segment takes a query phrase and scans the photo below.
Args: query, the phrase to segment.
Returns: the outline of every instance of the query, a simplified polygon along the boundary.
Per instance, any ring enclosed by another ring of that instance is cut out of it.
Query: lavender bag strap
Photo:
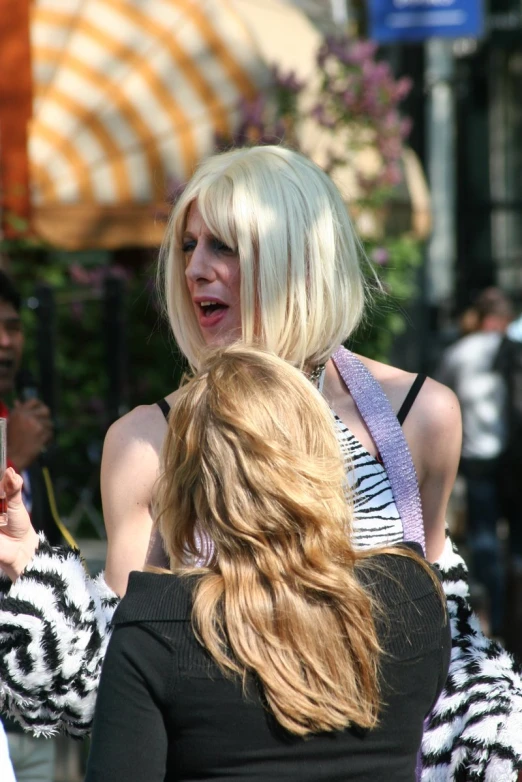
[[[350,351],[341,346],[337,349],[332,358],[364,421],[378,449],[388,476],[397,508],[403,524],[405,540],[419,543],[425,553],[425,536],[420,495],[417,477],[410,451],[401,426],[387,398],[379,384],[360,360]],[[415,773],[417,782],[420,782],[422,774],[422,754],[420,748],[417,757]]]
[[[401,426],[389,402],[380,385],[360,360],[351,351],[339,346],[332,358],[362,417],[378,449],[388,476],[396,505],[403,524],[405,540],[419,543],[425,553],[425,536],[421,502],[417,476],[411,455]]]

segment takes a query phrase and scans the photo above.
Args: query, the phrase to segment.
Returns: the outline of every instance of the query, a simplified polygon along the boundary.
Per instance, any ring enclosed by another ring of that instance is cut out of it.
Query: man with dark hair
[[[508,561],[508,573],[506,593],[506,625],[505,638],[506,648],[522,660],[522,314],[509,325],[500,346],[495,365],[505,379],[508,396],[508,431],[507,444],[500,481],[502,503],[504,514],[509,524]]]
[[[17,374],[20,368],[24,346],[24,337],[20,314],[21,298],[13,283],[5,273],[0,270],[0,417],[7,418],[7,455],[9,463],[21,474],[32,466],[52,438],[53,430],[50,412],[43,402],[36,398],[25,400],[15,399],[10,411],[7,406],[5,399],[14,398]],[[45,521],[36,514],[34,520],[35,524],[42,530],[45,526]],[[30,490],[31,477],[25,474],[24,478]]]
[[[491,604],[491,631],[494,636],[502,636],[505,592],[505,572],[501,543],[497,534],[497,525],[501,512],[498,480],[502,457],[507,443],[506,418],[506,388],[503,378],[495,368],[494,363],[502,338],[513,316],[511,301],[500,289],[491,287],[481,292],[473,305],[477,319],[477,329],[461,338],[444,352],[437,376],[438,380],[452,388],[459,400],[462,412],[463,438],[460,471],[466,481],[467,507],[467,530],[474,577],[487,588]]]
[[[49,443],[54,432],[49,408],[38,398],[16,399],[16,381],[22,361],[24,346],[24,336],[20,314],[21,298],[12,280],[0,269],[0,417],[7,418],[7,462],[24,478],[24,496],[28,503],[35,528],[45,532],[47,537],[56,543],[60,542],[60,535],[51,515],[42,474],[38,459]],[[17,782],[52,782],[54,775],[54,742],[24,733],[17,723],[4,719],[12,762],[15,770]]]

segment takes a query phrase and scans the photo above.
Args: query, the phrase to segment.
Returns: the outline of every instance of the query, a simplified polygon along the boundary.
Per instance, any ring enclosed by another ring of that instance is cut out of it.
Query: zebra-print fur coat
[[[90,730],[102,662],[110,635],[110,622],[119,599],[109,589],[101,576],[92,580],[86,575],[79,553],[66,548],[51,549],[43,537],[38,551],[23,575],[12,585],[5,577],[2,582],[4,597],[0,604],[0,708],[34,733],[49,736],[61,730],[77,738]],[[522,760],[522,672],[513,659],[497,644],[485,638],[470,608],[466,565],[447,539],[444,555],[439,562],[448,603],[453,641],[450,671],[446,686],[426,725],[422,747],[422,782],[515,782]]]

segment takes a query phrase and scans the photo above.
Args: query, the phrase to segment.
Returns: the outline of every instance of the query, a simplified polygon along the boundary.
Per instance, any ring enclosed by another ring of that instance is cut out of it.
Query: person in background
[[[497,534],[497,524],[501,514],[499,486],[500,469],[507,442],[506,417],[506,388],[503,378],[493,365],[505,331],[513,316],[512,305],[507,296],[497,288],[487,288],[479,294],[474,304],[477,320],[477,330],[464,336],[444,351],[436,376],[438,380],[452,389],[459,399],[462,415],[463,438],[460,471],[466,481],[467,511],[467,536],[475,579],[487,589],[490,600],[490,631],[493,636],[503,636],[505,589],[505,571],[501,541]]]
[[[21,297],[13,282],[4,271],[0,270],[0,416],[7,419],[7,463],[24,477],[24,500],[30,512],[33,525],[37,531],[43,531],[52,544],[62,542],[59,533],[53,521],[47,503],[38,462],[40,456],[52,440],[53,434],[53,425],[49,408],[36,395],[34,387],[29,390],[30,398],[18,398],[18,389],[23,397],[28,390],[16,388],[24,353],[24,336],[21,317]]]
[[[24,349],[24,336],[21,318],[21,297],[14,283],[4,271],[0,270],[0,417],[7,418],[7,463],[24,478],[24,501],[31,514],[31,521],[36,530],[43,533],[56,544],[61,541],[61,536],[52,519],[39,460],[40,455],[50,442],[53,435],[52,419],[48,408],[39,398],[18,399],[16,385],[22,362]],[[54,742],[25,733],[16,722],[4,717],[4,724],[9,743],[11,758],[16,772],[17,782],[52,782],[54,775],[54,765],[55,751]]]
[[[522,661],[522,314],[510,323],[502,340],[495,362],[495,367],[503,376],[507,389],[507,442],[501,471],[500,490],[503,511],[509,525],[509,532],[506,595],[506,618],[504,635],[506,647]]]
[[[469,307],[462,312],[458,319],[458,326],[459,336],[464,337],[477,331],[480,326],[478,313],[474,307]]]

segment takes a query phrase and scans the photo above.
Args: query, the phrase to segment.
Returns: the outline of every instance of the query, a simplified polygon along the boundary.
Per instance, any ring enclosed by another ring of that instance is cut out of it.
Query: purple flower
[[[381,122],[382,129],[389,132],[393,132],[398,127],[400,123],[400,119],[398,113],[395,109],[389,109],[383,116]]]
[[[403,77],[395,83],[395,93],[394,97],[397,102],[401,102],[408,95],[411,90],[413,83],[411,79],[407,77]]]
[[[69,275],[72,281],[73,282],[79,285],[90,285],[91,279],[89,271],[82,266],[78,263],[74,263],[69,266]]]
[[[388,263],[389,257],[389,253],[387,249],[383,247],[377,247],[372,251],[371,256],[371,260],[375,263],[380,266],[384,266]]]
[[[263,126],[263,118],[266,107],[266,100],[265,96],[260,94],[252,100],[241,100],[240,105],[243,123],[259,127]]]
[[[374,57],[377,50],[377,45],[375,42],[367,40],[359,40],[352,43],[349,50],[349,61],[355,65],[361,65]]]
[[[328,113],[324,105],[320,104],[316,104],[312,109],[310,113],[313,118],[315,118],[318,123],[324,127],[328,128],[332,128],[336,125],[336,120]]]
[[[400,122],[400,133],[402,140],[406,139],[409,135],[411,131],[412,127],[412,120],[409,118],[402,118]]]
[[[402,150],[401,138],[397,136],[386,136],[378,138],[377,145],[383,157],[390,161],[400,159]]]
[[[293,70],[286,73],[282,73],[277,66],[273,66],[272,73],[275,84],[279,87],[294,93],[297,93],[301,91],[305,85],[304,81],[299,80],[296,74]]]
[[[397,163],[390,163],[384,170],[380,179],[383,185],[392,187],[400,184],[403,180],[403,176],[402,171],[400,167]]]

